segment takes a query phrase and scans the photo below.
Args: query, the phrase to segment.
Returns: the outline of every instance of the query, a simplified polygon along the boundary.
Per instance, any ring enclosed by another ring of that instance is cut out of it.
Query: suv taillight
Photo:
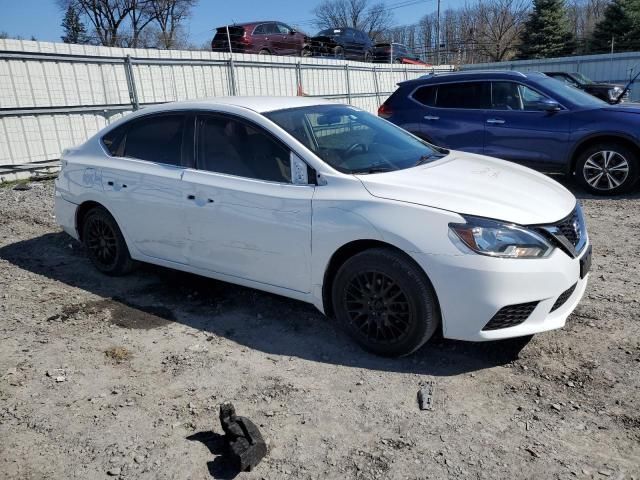
[[[391,117],[392,113],[393,113],[391,108],[385,101],[378,109],[378,116],[386,119],[387,118]]]

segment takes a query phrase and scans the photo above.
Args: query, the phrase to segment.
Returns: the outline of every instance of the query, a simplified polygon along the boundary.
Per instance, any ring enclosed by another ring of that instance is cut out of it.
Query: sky
[[[312,9],[321,1],[315,0],[200,0],[186,26],[190,42],[200,46],[212,37],[214,28],[228,23],[258,20],[278,20],[297,26],[308,33],[315,33],[315,27],[310,23],[313,19]],[[42,41],[59,41],[62,34],[61,22],[63,14],[58,8],[56,0],[0,0],[0,32],[7,32],[10,37],[21,36],[26,39],[35,38]],[[437,0],[386,0],[386,4],[393,14],[396,24],[408,24],[417,22],[422,16],[436,10]],[[442,0],[441,10],[463,6],[465,0]]]

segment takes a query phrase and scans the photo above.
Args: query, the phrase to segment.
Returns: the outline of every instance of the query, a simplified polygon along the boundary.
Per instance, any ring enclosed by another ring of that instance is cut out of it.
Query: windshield
[[[575,87],[569,85],[560,80],[549,77],[537,79],[535,80],[556,96],[555,100],[562,102],[562,100],[567,100],[574,105],[582,107],[600,107],[608,105],[606,102],[583,91]]]
[[[590,79],[582,74],[577,72],[570,74],[574,77],[579,81],[584,84],[593,84],[594,82]]]
[[[344,173],[365,174],[392,171],[404,169],[432,161],[448,153],[417,139],[403,130],[376,116],[349,106],[339,105],[319,105],[268,112],[264,115],[285,130],[332,167]]]
[[[319,36],[329,36],[338,35],[342,33],[342,30],[338,28],[334,28],[330,29],[326,29],[321,31],[316,35]]]

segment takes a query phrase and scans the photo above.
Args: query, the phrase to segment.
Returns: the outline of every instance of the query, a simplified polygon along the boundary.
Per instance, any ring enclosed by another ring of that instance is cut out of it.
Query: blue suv
[[[504,71],[500,72],[464,72],[430,75],[400,83],[399,87],[379,109],[378,114],[430,143],[443,147],[491,156],[516,162],[549,173],[565,173],[574,176],[581,186],[594,194],[616,194],[631,190],[638,178],[640,155],[640,106],[631,104],[610,105],[588,94],[538,72],[526,73]]]

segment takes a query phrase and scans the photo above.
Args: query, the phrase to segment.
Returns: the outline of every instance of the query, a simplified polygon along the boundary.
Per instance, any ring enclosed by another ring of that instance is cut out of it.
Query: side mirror
[[[294,29],[291,29],[289,32],[290,35],[293,35],[297,33],[298,32]]]
[[[559,103],[554,100],[550,99],[544,99],[539,101],[535,102],[536,109],[542,111],[551,112],[549,113],[560,111],[561,107]]]

